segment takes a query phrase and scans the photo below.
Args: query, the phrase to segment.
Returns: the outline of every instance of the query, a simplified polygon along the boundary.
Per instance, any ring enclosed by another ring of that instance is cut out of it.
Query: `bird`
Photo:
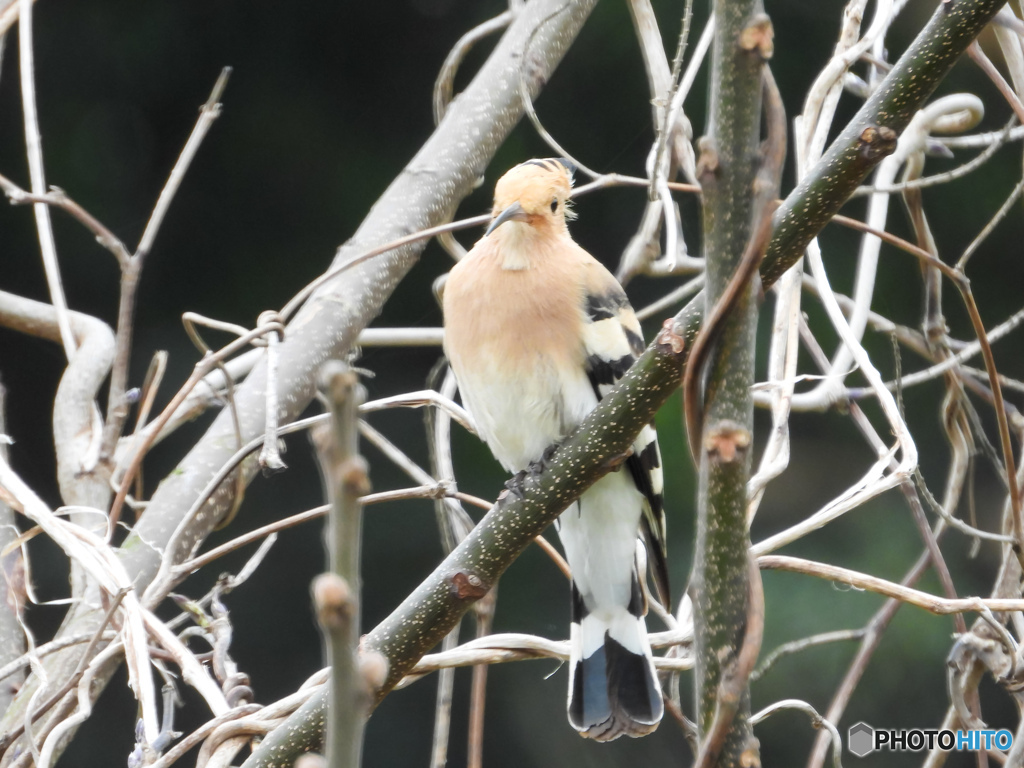
[[[574,214],[569,207],[575,166],[565,158],[531,159],[508,170],[496,183],[491,223],[475,246],[450,270],[443,291],[444,349],[464,404],[496,460],[520,478],[537,468],[615,385],[645,348],[640,325],[620,284],[605,267],[572,239],[566,223]],[[568,720],[582,736],[599,741],[646,735],[656,729],[665,710],[645,625],[647,602],[638,565],[638,540],[643,535],[658,597],[667,605],[668,591],[662,466],[654,423],[645,426],[622,465],[596,482],[559,516],[556,526],[572,573]]]

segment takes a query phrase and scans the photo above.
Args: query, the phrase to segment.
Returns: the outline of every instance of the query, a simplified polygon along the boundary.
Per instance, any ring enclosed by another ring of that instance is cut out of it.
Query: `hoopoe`
[[[445,350],[464,402],[492,453],[507,470],[516,474],[543,460],[547,448],[562,441],[590,412],[643,351],[642,331],[624,292],[610,272],[571,239],[566,223],[574,166],[562,159],[529,160],[508,171],[496,184],[492,220],[484,236],[451,271],[444,289]],[[661,460],[654,427],[650,424],[638,436],[624,469],[604,476],[562,513],[556,524],[573,576],[568,715],[571,725],[585,737],[607,742],[623,735],[641,736],[655,730],[663,715],[663,700],[645,627],[646,604],[637,567],[637,540],[641,522],[661,599],[668,600]]]

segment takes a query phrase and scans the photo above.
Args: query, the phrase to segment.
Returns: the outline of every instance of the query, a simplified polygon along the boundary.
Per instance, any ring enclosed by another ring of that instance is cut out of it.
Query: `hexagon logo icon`
[[[851,753],[858,757],[863,757],[874,751],[873,740],[874,729],[869,725],[863,722],[858,722],[850,727],[848,731],[848,748]]]

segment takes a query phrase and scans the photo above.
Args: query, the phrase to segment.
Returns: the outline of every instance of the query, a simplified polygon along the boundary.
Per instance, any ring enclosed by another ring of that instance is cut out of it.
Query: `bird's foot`
[[[521,499],[525,498],[525,490],[524,486],[528,470],[522,470],[505,482],[506,493],[505,491],[502,496],[513,494]]]
[[[560,447],[562,443],[556,442],[548,446],[544,451],[540,459],[530,463],[526,471],[531,477],[537,477],[547,470],[548,463]]]
[[[542,456],[541,461],[546,465],[561,446],[562,442],[554,442],[546,448]]]

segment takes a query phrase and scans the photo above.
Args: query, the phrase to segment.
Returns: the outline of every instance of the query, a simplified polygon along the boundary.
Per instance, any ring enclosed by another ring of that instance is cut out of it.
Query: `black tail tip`
[[[649,659],[642,655],[631,652],[606,634],[604,646],[589,657],[577,662],[573,671],[568,710],[570,724],[584,737],[599,741],[610,741],[625,735],[635,738],[649,734],[657,728],[663,716],[664,706],[660,686]]]

